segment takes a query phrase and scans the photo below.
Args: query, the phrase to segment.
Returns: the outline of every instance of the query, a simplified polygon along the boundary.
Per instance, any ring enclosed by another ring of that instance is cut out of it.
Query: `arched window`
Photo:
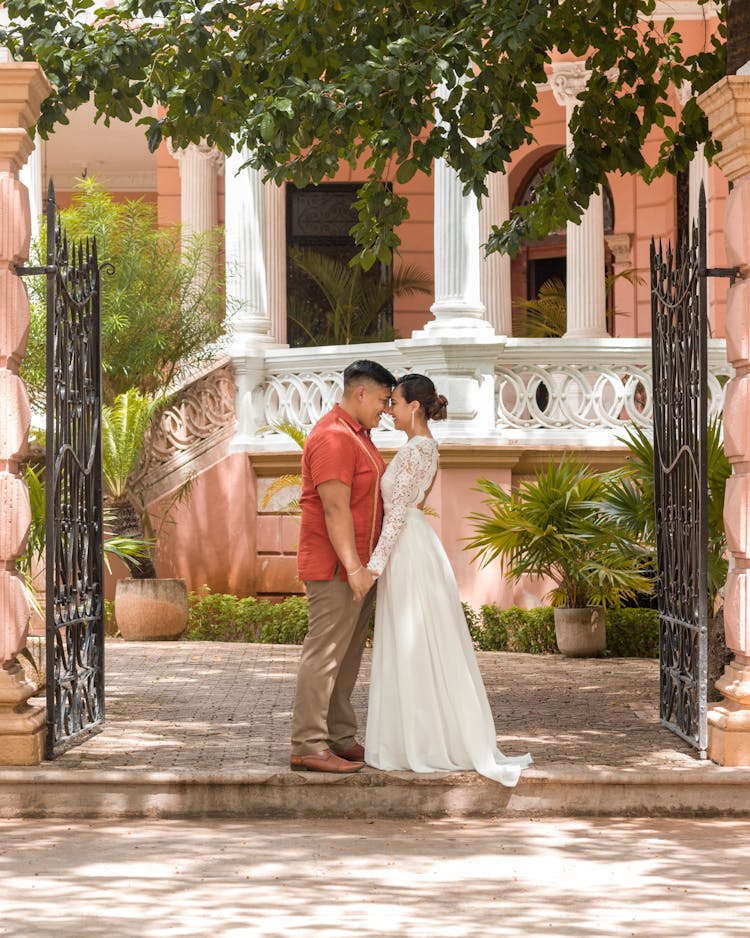
[[[514,308],[514,335],[529,335],[525,310],[522,304],[526,301],[537,301],[542,287],[550,281],[559,281],[563,286],[559,297],[553,296],[550,301],[549,335],[561,334],[564,329],[564,287],[567,281],[567,258],[566,231],[562,229],[551,233],[541,241],[526,243],[519,254],[511,263],[511,279]],[[553,163],[557,153],[548,151],[533,165],[517,190],[514,206],[527,205],[533,201],[537,189]],[[605,183],[603,189],[604,234],[614,232],[614,203],[609,186]],[[606,251],[604,276],[610,276],[613,268],[611,255]],[[607,305],[608,327],[612,312],[612,299],[608,290]]]

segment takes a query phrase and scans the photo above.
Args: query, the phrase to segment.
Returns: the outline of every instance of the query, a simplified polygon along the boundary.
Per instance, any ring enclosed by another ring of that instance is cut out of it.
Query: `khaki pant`
[[[376,589],[375,585],[361,602],[355,602],[348,581],[307,581],[309,628],[302,647],[292,721],[292,754],[307,755],[329,748],[346,749],[354,742],[357,728],[356,718],[350,699],[358,675]]]

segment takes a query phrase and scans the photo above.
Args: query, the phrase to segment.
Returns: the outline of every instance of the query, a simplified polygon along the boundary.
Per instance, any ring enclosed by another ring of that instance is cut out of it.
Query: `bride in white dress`
[[[396,454],[380,481],[385,510],[382,534],[367,566],[378,579],[374,638],[364,761],[377,769],[428,772],[472,769],[509,787],[517,783],[521,770],[532,762],[530,755],[507,757],[498,749],[493,719],[467,627],[452,568],[440,541],[421,510],[438,468],[438,445],[429,431],[428,419],[445,419],[448,401],[437,393],[429,377],[408,373],[394,388],[391,412],[396,428],[407,432],[407,442]]]

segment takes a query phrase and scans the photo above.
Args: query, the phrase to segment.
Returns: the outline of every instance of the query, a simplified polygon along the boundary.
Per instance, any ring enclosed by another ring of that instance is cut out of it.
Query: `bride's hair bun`
[[[428,419],[436,420],[437,421],[446,419],[447,415],[447,400],[442,394],[436,394],[433,401],[425,407],[425,409]]]
[[[408,373],[399,380],[396,386],[400,387],[404,398],[409,403],[418,401],[427,418],[433,420],[444,420],[447,416],[447,399],[442,395],[437,393],[433,382],[429,377],[415,373]]]

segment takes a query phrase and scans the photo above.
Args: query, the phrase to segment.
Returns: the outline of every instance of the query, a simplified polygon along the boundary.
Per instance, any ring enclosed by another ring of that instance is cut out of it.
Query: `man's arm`
[[[347,572],[350,586],[357,601],[363,599],[375,581],[372,575],[362,564],[357,552],[353,520],[350,503],[351,488],[339,480],[329,480],[318,485],[317,489],[323,508],[328,536],[336,553]]]

